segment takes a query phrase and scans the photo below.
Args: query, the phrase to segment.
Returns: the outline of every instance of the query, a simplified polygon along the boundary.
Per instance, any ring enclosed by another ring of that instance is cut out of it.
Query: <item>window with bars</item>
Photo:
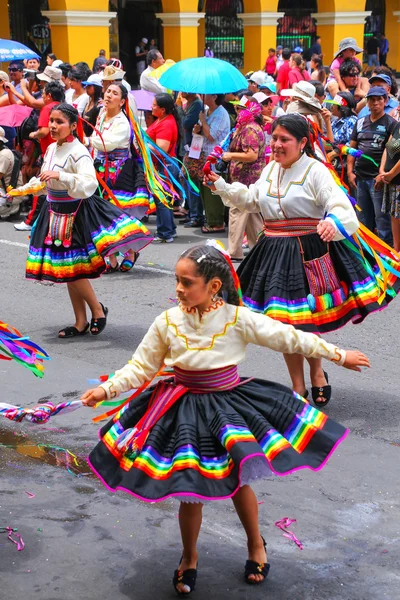
[[[292,49],[299,47],[304,51],[311,47],[315,40],[317,31],[316,25],[316,21],[310,14],[318,12],[317,0],[304,0],[303,5],[299,6],[298,0],[280,0],[277,11],[285,13],[283,17],[278,20],[277,35],[277,44]]]
[[[244,64],[244,37],[243,22],[238,16],[243,10],[243,4],[242,0],[206,0],[199,2],[199,10],[203,10],[206,14],[205,21],[205,28],[206,32],[205,39],[206,45],[210,47],[213,52],[215,57],[229,62],[241,69]]]

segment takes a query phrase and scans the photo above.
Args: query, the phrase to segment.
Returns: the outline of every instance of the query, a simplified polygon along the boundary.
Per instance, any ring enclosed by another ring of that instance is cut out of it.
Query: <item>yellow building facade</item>
[[[110,35],[110,22],[118,16],[119,7],[130,0],[116,0],[112,3],[107,0],[47,0],[48,9],[42,11],[42,15],[49,19],[53,52],[64,60],[73,63],[84,60],[90,64],[99,48],[109,49]],[[162,9],[156,15],[162,22],[164,55],[176,61],[203,54],[205,42],[205,13],[198,9],[204,7],[204,2],[197,0],[160,0],[159,5]],[[345,37],[353,37],[363,47],[365,19],[372,13],[366,9],[369,3],[364,0],[317,0],[318,11],[312,15],[317,21],[317,33],[321,36],[324,55],[327,63],[338,48],[339,41]],[[279,11],[279,0],[243,0],[243,12],[238,16],[243,20],[244,30],[244,72],[261,68],[264,64],[269,48],[276,46],[277,27],[278,19],[285,14]],[[400,73],[400,0],[382,0],[385,6],[385,33],[390,42],[389,64]],[[10,34],[8,23],[8,0],[0,0],[0,36],[7,38]],[[132,40],[133,46],[137,40]]]

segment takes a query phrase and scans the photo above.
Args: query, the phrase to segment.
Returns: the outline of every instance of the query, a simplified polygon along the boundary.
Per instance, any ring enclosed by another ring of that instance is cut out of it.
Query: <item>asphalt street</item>
[[[191,596],[197,600],[256,600],[267,598],[277,600],[398,600],[400,596],[400,508],[399,497],[400,431],[399,363],[400,303],[398,299],[386,310],[370,317],[363,325],[348,326],[326,338],[344,348],[359,348],[371,356],[372,368],[359,375],[331,364],[327,365],[334,394],[326,412],[352,431],[323,471],[318,473],[302,471],[283,478],[276,477],[255,484],[263,534],[267,541],[271,570],[266,584],[257,587],[244,584],[242,575],[247,552],[244,535],[230,501],[205,506],[203,525],[199,541],[199,571],[197,589]],[[170,500],[157,504],[144,504],[121,492],[112,494],[92,475],[84,460],[96,442],[98,426],[91,421],[94,411],[84,408],[73,413],[56,417],[43,426],[0,420],[0,527],[17,527],[26,545],[22,552],[0,532],[0,599],[55,600],[154,600],[176,597],[171,582],[181,551],[177,517],[178,501]],[[100,300],[109,308],[108,326],[99,338],[88,335],[76,340],[58,340],[57,331],[62,327],[74,323],[65,285],[46,286],[24,280],[24,269],[29,233],[15,231],[11,222],[0,221],[0,319],[10,323],[45,348],[51,357],[42,381],[16,364],[0,361],[1,401],[29,407],[46,398],[54,402],[78,398],[90,380],[124,365],[156,315],[169,306],[174,294],[173,270],[177,258],[187,246],[205,239],[198,230],[178,228],[179,235],[174,243],[146,247],[133,271],[103,277],[94,283]],[[283,359],[278,353],[251,346],[240,373],[290,384]],[[298,520],[291,529],[305,546],[302,551],[273,524],[284,516]]]

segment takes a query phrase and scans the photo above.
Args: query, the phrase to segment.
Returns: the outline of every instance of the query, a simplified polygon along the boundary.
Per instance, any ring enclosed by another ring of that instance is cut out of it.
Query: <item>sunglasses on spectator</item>
[[[8,70],[10,72],[15,72],[22,71],[22,69],[13,67],[9,67]]]

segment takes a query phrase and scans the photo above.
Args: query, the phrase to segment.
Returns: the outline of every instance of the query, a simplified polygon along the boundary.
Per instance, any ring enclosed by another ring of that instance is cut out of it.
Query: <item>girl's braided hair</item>
[[[76,108],[75,108],[71,105],[67,103],[61,103],[59,104],[54,106],[51,110],[51,112],[55,110],[57,110],[61,112],[65,115],[68,120],[70,124],[77,123],[78,123],[79,114]]]
[[[240,305],[239,295],[235,287],[234,281],[231,273],[230,266],[222,253],[214,247],[205,245],[198,245],[185,251],[180,258],[187,258],[193,261],[195,265],[197,275],[203,277],[206,283],[215,277],[221,279],[222,285],[219,293],[227,303],[238,306]]]

